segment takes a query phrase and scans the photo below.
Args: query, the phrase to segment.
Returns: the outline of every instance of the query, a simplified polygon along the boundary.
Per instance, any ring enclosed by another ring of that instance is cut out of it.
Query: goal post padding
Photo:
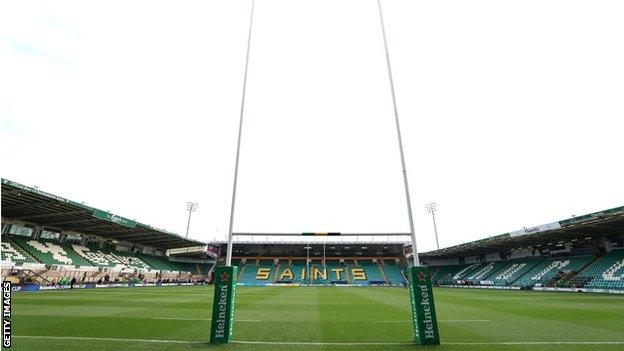
[[[238,271],[238,266],[221,266],[216,268],[214,283],[215,287],[211,323],[211,333],[210,342],[213,344],[222,344],[230,342],[232,338],[236,289],[236,278]]]
[[[429,271],[426,266],[408,267],[410,297],[412,308],[413,325],[414,339],[417,344],[424,345],[439,345],[440,341],[436,313],[433,293]]]

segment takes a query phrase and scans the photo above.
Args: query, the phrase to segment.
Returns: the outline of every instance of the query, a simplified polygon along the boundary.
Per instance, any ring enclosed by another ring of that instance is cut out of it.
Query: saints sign
[[[231,342],[234,317],[234,308],[236,288],[236,283],[235,279],[238,271],[238,267],[225,266],[216,268],[215,281],[215,287],[213,305],[211,328],[211,343],[216,344],[221,344]]]

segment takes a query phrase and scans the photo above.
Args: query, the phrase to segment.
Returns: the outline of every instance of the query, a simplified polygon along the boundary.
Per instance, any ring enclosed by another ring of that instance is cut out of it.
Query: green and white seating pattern
[[[432,267],[433,270],[431,274],[431,279],[433,283],[438,284],[445,284],[449,282],[452,278],[455,273],[460,270],[460,266],[456,265],[445,266],[437,267],[439,269],[435,269],[436,267]]]
[[[149,265],[144,262],[138,257],[134,256],[129,253],[121,252],[117,252],[115,256],[118,258],[119,262],[131,268],[142,269],[148,269],[146,270],[152,269]]]
[[[516,282],[523,277],[529,272],[533,270],[536,265],[543,261],[542,259],[536,259],[525,259],[513,260],[508,262],[508,266],[503,267],[500,271],[494,274],[489,278],[494,284],[499,286],[512,285],[517,285]]]
[[[495,262],[491,262],[483,264],[471,273],[467,275],[465,279],[472,282],[476,284],[484,280],[488,280],[490,276],[499,271],[503,267],[508,264],[504,261],[497,261]]]
[[[624,259],[622,260],[616,261],[616,263],[605,271],[602,275],[603,279],[609,281],[620,281],[624,280],[624,270],[621,268],[624,268]]]
[[[462,279],[466,276],[471,272],[478,268],[481,264],[479,263],[475,263],[473,264],[467,265],[467,266],[461,269],[452,276],[453,281],[454,280],[458,280]]]
[[[549,273],[550,272],[554,270],[561,270],[570,264],[570,260],[558,260],[551,262],[547,267],[530,278],[532,280],[539,280]]]
[[[35,261],[25,255],[21,252],[9,242],[1,242],[1,262],[23,263],[36,263]]]
[[[118,269],[128,268],[123,264],[122,264],[117,256],[112,253],[110,253],[94,250],[93,251],[89,248],[85,246],[76,244],[71,244],[73,250],[96,266],[111,267],[120,268]]]
[[[552,258],[550,258],[542,261],[513,284],[519,286],[534,286],[547,283],[551,279],[555,277],[560,271],[569,272],[575,272],[581,270],[586,264],[590,262],[593,257],[589,256],[585,257]]]
[[[514,275],[527,266],[528,262],[520,262],[518,263],[514,263],[510,265],[505,269],[495,276],[494,279],[497,280],[509,281]]]
[[[53,259],[59,262],[70,265],[73,264],[73,260],[69,257],[66,251],[60,246],[53,243],[47,242],[39,242],[35,240],[29,240],[27,243],[32,246],[39,251],[43,253],[48,253],[52,255]]]
[[[611,289],[624,289],[624,249],[617,250],[614,250],[604,255],[580,273],[579,276],[583,276],[593,278],[585,287],[588,288]]]

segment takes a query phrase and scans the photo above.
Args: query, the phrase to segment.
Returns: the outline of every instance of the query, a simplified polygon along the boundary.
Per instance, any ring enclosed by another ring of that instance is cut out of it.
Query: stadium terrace
[[[11,281],[18,290],[47,290],[71,285],[72,279],[78,288],[199,282],[207,281],[215,261],[204,254],[197,257],[189,256],[185,249],[194,246],[204,247],[203,243],[185,238],[135,221],[2,178],[2,279]]]
[[[117,286],[171,283],[209,282],[216,266],[223,264],[226,242],[211,242],[207,251],[205,244],[33,188],[2,178],[2,277],[18,285],[56,286],[68,284],[75,277],[77,283],[98,286]],[[624,206],[495,236],[489,238],[420,254],[421,262],[429,267],[433,284],[445,287],[477,287],[495,289],[522,289],[624,293]],[[238,266],[237,284],[251,286],[284,285],[405,286],[409,280],[406,272],[411,254],[410,244],[349,241],[335,233],[325,243],[277,242],[236,242],[233,249],[233,264]]]

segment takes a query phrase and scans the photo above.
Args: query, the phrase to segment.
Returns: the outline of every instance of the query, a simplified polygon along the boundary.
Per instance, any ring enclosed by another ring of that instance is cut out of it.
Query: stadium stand
[[[370,260],[358,260],[358,267],[363,269],[365,273],[367,279],[369,283],[373,283],[382,284],[386,283],[385,279],[382,272],[380,268],[377,264]]]
[[[545,259],[521,277],[518,281],[514,282],[514,285],[521,286],[531,286],[542,285],[544,284],[562,272],[577,272],[587,265],[588,263],[592,261],[593,257],[589,256],[584,257],[577,257]]]
[[[40,262],[48,265],[52,265],[56,264],[61,265],[77,265],[69,254],[67,248],[55,243],[48,241],[33,240],[33,239],[15,236],[12,240],[30,255]],[[82,263],[85,261],[80,261],[78,262]]]
[[[490,280],[494,285],[499,286],[504,286],[511,285],[517,281],[518,279],[526,274],[542,261],[541,259],[521,259],[517,260],[507,261],[505,266],[504,266],[497,272],[490,276],[487,280]]]
[[[17,245],[14,246],[10,240],[6,240],[1,243],[1,258],[2,262],[7,262],[20,264],[27,263],[36,263],[38,262],[28,254],[20,249]]]
[[[127,281],[131,282],[185,279],[207,279],[216,265],[224,262],[225,242],[217,242],[206,245],[100,210],[6,180],[2,178],[2,275],[23,278],[43,284],[57,283],[75,277],[85,282]],[[429,266],[432,283],[443,286],[465,286],[478,285],[500,288],[540,289],[547,288],[624,290],[624,206],[565,220],[420,254],[421,263]],[[283,284],[403,285],[405,280],[404,272],[410,259],[411,249],[403,243],[364,243],[341,240],[326,244],[293,242],[269,243],[235,242],[233,264],[239,266],[238,283],[245,285]]]
[[[588,278],[584,287],[590,288],[607,289],[624,289],[624,249],[618,249],[607,253],[584,270],[578,275],[581,277]]]
[[[384,264],[383,269],[389,284],[400,285],[404,283],[405,279],[402,272],[403,271],[402,267],[398,266],[394,260],[384,260]]]
[[[48,193],[2,178],[2,251],[2,279],[9,278],[20,283],[31,283],[43,285],[53,285],[69,281],[73,278],[81,282],[105,283],[207,280],[215,261],[204,253],[205,244],[158,229]]]

